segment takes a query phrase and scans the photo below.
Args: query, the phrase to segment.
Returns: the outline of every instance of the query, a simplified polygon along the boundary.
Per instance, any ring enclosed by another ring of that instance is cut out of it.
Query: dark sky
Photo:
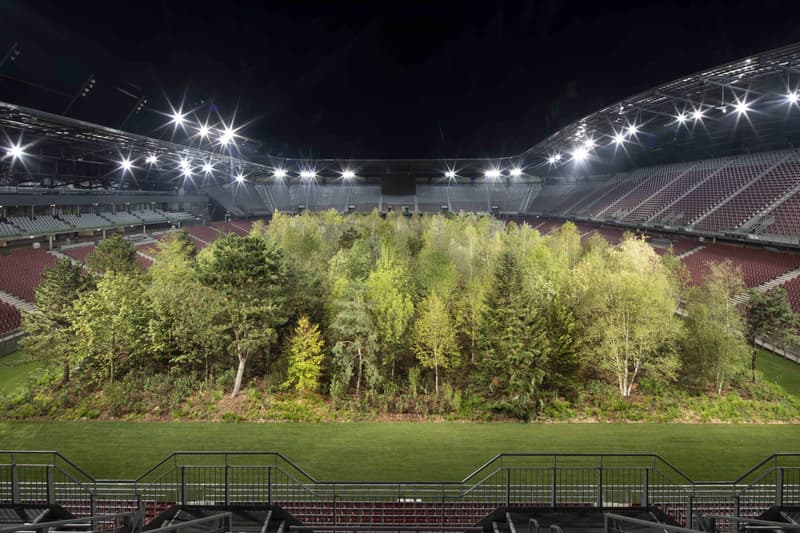
[[[226,120],[238,109],[236,123],[248,122],[242,133],[261,142],[260,152],[311,157],[386,157],[501,156],[519,153],[562,125],[603,105],[670,79],[733,59],[800,40],[800,2],[761,1],[661,2],[564,2],[545,0],[523,2],[391,3],[376,0],[349,4],[333,0],[326,2],[148,1],[122,2],[0,0],[0,54],[18,41],[21,55],[0,68],[0,99],[62,113],[91,72],[98,85],[69,109],[69,115],[119,128],[139,95],[146,95],[148,109],[168,110],[168,99],[178,102],[185,93],[188,105],[202,105],[200,112],[205,117],[212,102]],[[162,119],[147,109],[124,123],[126,129],[158,135],[152,128]]]

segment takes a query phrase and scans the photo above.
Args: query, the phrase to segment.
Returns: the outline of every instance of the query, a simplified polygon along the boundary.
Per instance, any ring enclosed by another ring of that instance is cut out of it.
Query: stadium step
[[[705,248],[705,246],[699,245],[677,256],[677,258],[681,260],[691,255],[700,251]]]
[[[787,283],[800,276],[800,268],[797,268],[781,275],[756,287],[756,290],[763,292],[767,292],[776,287]],[[732,300],[737,304],[741,304],[749,300],[749,293],[745,292],[735,296]]]
[[[35,311],[37,308],[33,303],[23,300],[4,291],[0,291],[0,300],[21,310],[26,311]]]
[[[83,266],[80,262],[73,258],[67,255],[55,250],[49,250],[47,253],[59,259],[67,259],[75,266]]]

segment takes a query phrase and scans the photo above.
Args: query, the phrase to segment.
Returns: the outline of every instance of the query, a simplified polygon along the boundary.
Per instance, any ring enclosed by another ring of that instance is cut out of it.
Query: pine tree
[[[316,392],[319,386],[319,380],[322,369],[323,353],[323,341],[317,324],[312,324],[307,316],[303,315],[299,319],[293,335],[289,342],[287,353],[288,363],[288,378],[284,385],[286,387],[293,387],[298,392],[302,394],[306,392]]]

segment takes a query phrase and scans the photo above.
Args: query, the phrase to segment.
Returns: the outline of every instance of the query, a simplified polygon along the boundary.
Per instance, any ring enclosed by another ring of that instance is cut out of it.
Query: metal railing
[[[590,507],[604,509],[635,507],[659,509],[680,524],[691,528],[697,516],[713,514],[755,517],[775,505],[800,505],[800,454],[777,454],[769,457],[732,482],[696,483],[665,459],[653,454],[499,454],[458,482],[321,482],[277,452],[174,452],[134,480],[97,480],[58,452],[0,452],[0,503],[58,503],[79,516],[140,509],[149,520],[172,505],[280,505],[296,516],[325,525],[346,527],[354,514],[406,512],[433,527],[449,527],[454,519],[468,526],[498,507],[519,508]]]
[[[90,526],[93,533],[129,533],[141,530],[143,524],[139,513],[130,511],[118,513],[98,515],[82,518],[73,518],[51,521],[6,525],[0,528],[0,533],[30,532],[39,533],[48,533],[52,530],[62,529],[66,526],[72,526],[78,530],[83,530],[76,526]]]

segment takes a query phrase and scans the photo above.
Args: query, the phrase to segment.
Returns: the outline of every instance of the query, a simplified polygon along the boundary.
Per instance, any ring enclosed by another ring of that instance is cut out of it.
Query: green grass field
[[[800,427],[795,425],[691,424],[580,423],[548,424],[503,423],[411,422],[314,424],[304,423],[239,424],[180,422],[83,422],[27,421],[23,422],[0,422],[0,449],[56,449],[98,477],[133,478],[174,450],[246,450],[279,451],[320,480],[459,480],[499,452],[657,452],[696,480],[721,480],[733,478],[773,452],[800,452]],[[770,354],[762,354],[758,364],[766,377],[778,383],[790,393],[800,396],[800,367]],[[16,354],[0,360],[0,391],[26,385],[31,367],[17,364],[23,356]]]
[[[610,424],[436,423],[278,423],[266,424],[98,422],[29,422],[0,422],[0,443],[6,449],[57,449],[98,477],[135,477],[173,450],[248,450],[279,451],[320,480],[458,480],[499,452],[657,452],[694,478],[700,480],[716,480],[736,477],[772,452],[800,452],[800,428],[791,425]]]
[[[17,389],[27,386],[31,373],[35,373],[41,366],[41,362],[34,362],[29,360],[24,352],[18,351],[0,358],[0,394],[7,394],[12,392]]]

